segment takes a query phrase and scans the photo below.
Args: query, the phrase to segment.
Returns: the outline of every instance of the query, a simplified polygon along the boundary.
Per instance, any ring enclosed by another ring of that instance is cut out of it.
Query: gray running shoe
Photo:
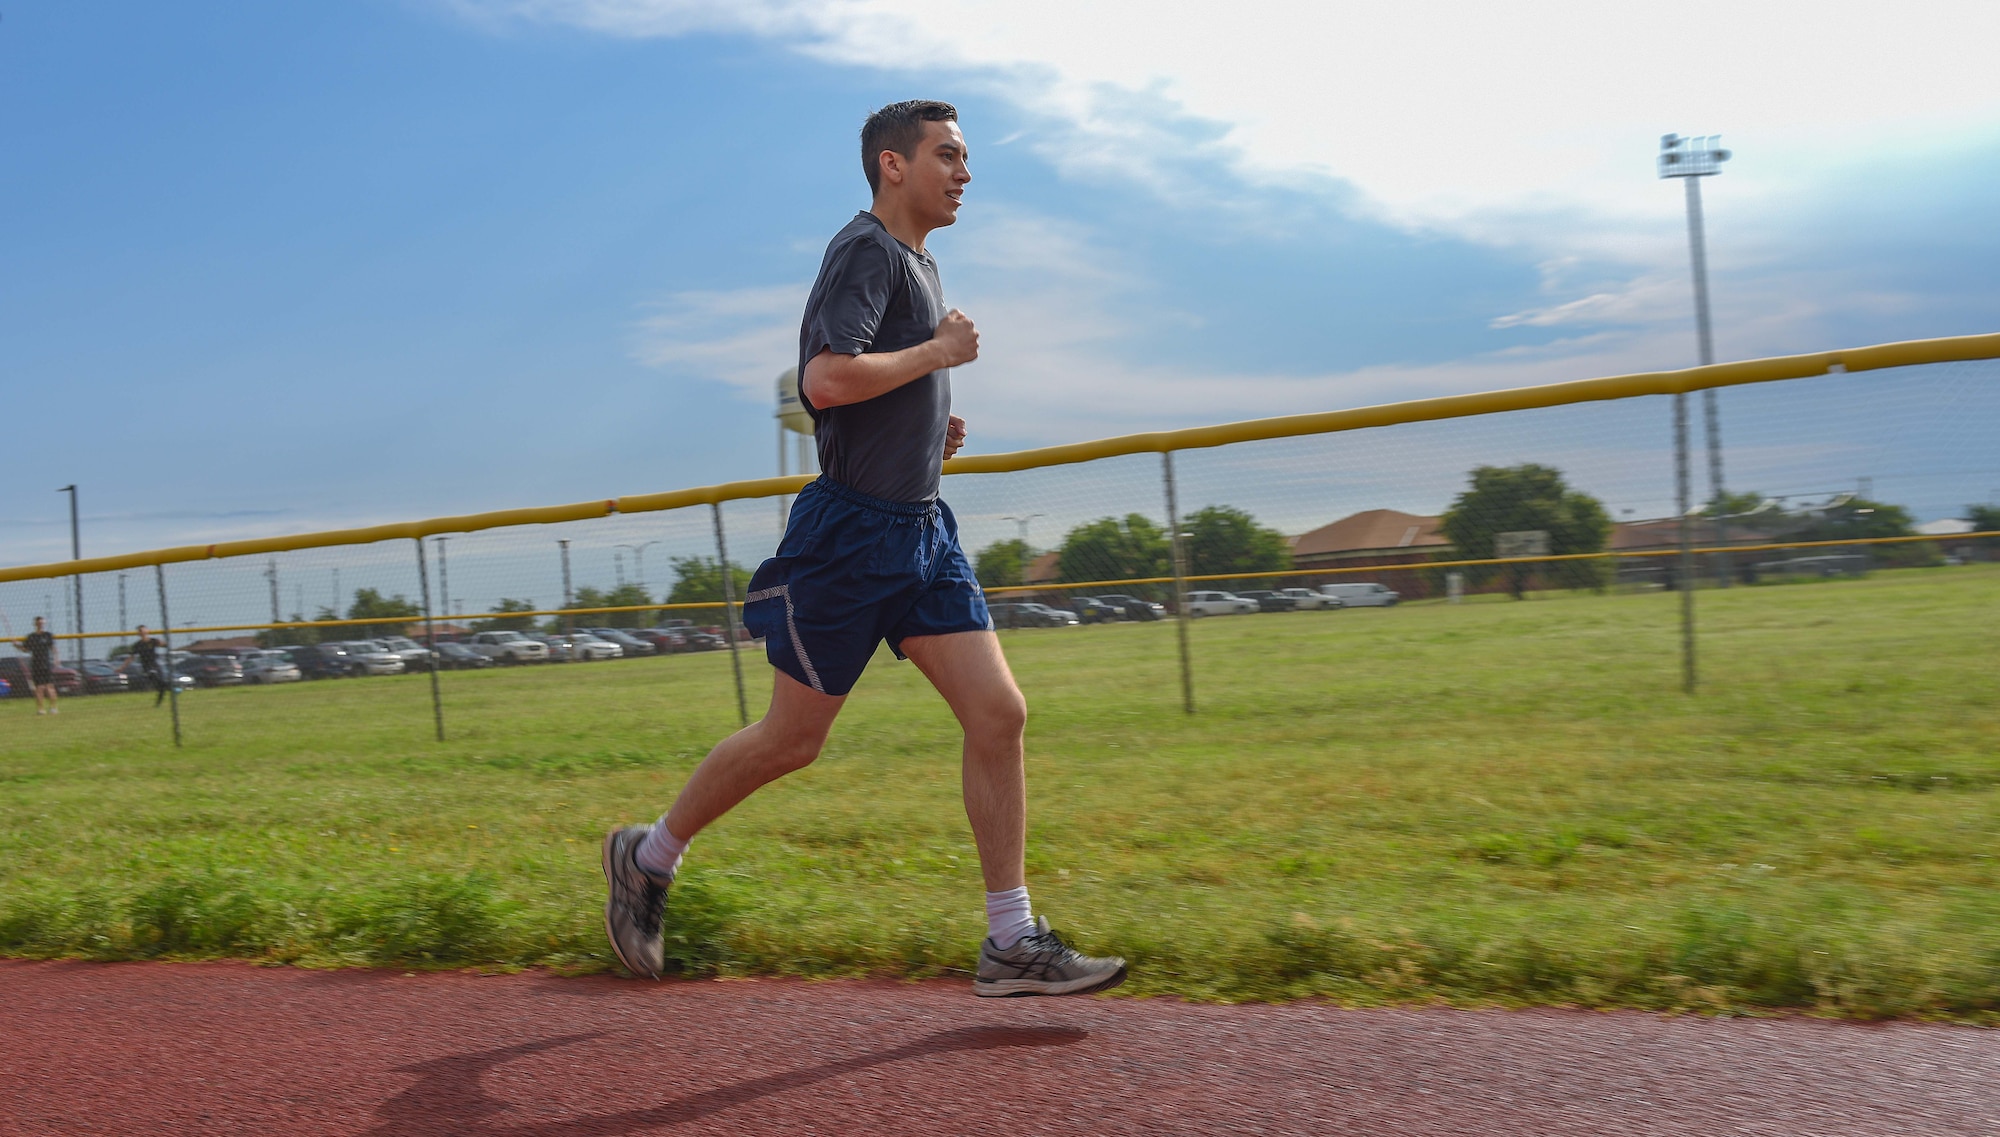
[[[1126,961],[1119,957],[1091,957],[1078,953],[1050,928],[1046,918],[1037,917],[1035,933],[1025,936],[1006,950],[999,949],[990,938],[983,941],[980,962],[974,986],[977,996],[992,997],[1087,994],[1114,988],[1126,979]]]
[[[668,891],[635,863],[634,854],[650,829],[644,825],[611,829],[602,843],[602,866],[609,890],[605,908],[605,928],[613,950],[627,969],[640,978],[658,979],[663,968],[662,919]]]

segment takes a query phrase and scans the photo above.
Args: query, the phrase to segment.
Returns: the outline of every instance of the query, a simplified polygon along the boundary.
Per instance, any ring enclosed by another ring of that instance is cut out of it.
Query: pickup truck
[[[549,651],[546,645],[515,631],[489,631],[475,634],[466,646],[500,664],[540,663],[549,661]]]

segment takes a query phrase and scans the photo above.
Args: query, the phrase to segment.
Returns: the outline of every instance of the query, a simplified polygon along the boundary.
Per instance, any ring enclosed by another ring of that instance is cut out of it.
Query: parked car
[[[1079,624],[1079,618],[1072,612],[1060,611],[1039,603],[1029,602],[1005,602],[988,606],[995,628],[1046,627],[1071,626]]]
[[[361,640],[357,641],[342,641],[341,645],[346,649],[350,667],[354,675],[392,675],[401,673],[406,669],[402,655],[384,650],[373,641]]]
[[[1207,616],[1254,613],[1260,609],[1256,601],[1248,600],[1226,591],[1206,590],[1186,593],[1183,599],[1190,616],[1196,618]]]
[[[1280,590],[1282,594],[1294,599],[1297,610],[1335,610],[1342,606],[1339,599],[1305,587],[1291,587]]]
[[[392,636],[378,638],[372,641],[384,650],[397,655],[402,659],[406,671],[428,671],[435,663],[435,653],[407,637]]]
[[[1088,624],[1120,620],[1126,616],[1122,608],[1093,597],[1083,596],[1071,598],[1070,605],[1083,623]]]
[[[726,639],[713,631],[696,627],[676,629],[685,641],[687,652],[725,650],[728,646]]]
[[[1236,594],[1241,598],[1255,601],[1259,611],[1270,612],[1287,612],[1296,610],[1298,606],[1294,598],[1273,590],[1249,590]]]
[[[132,680],[109,661],[97,660],[85,660],[81,667],[81,678],[85,692],[92,694],[125,692],[131,690]]]
[[[11,656],[0,659],[0,678],[4,678],[12,688],[14,697],[31,697],[30,683],[26,656]],[[76,670],[58,664],[53,666],[51,676],[59,697],[84,694],[83,678]]]
[[[1165,607],[1159,603],[1124,594],[1112,594],[1098,597],[1098,602],[1118,608],[1124,613],[1126,618],[1137,621],[1151,621],[1164,619],[1167,614]]]
[[[250,684],[265,685],[300,681],[303,677],[301,669],[285,652],[273,650],[252,652],[242,657],[244,681]]]
[[[521,632],[511,631],[488,631],[475,634],[469,646],[474,650],[501,664],[539,663],[548,661],[549,655],[546,645],[530,639]]]
[[[494,660],[464,644],[452,642],[439,643],[436,649],[440,667],[447,669],[473,669],[490,668],[495,666]]]
[[[1340,600],[1343,608],[1371,606],[1393,606],[1400,600],[1400,594],[1378,583],[1366,582],[1321,585],[1317,591]]]
[[[671,654],[688,650],[687,632],[692,631],[692,627],[660,627],[630,629],[630,634],[653,645],[657,654]]]
[[[588,632],[579,631],[564,637],[568,649],[575,660],[585,662],[623,657],[627,653],[622,646]]]
[[[572,661],[576,658],[568,638],[561,634],[552,634],[529,632],[523,634],[533,641],[540,643],[548,649],[548,660],[552,662],[565,662]]]
[[[243,666],[235,655],[215,654],[192,654],[178,657],[173,668],[176,673],[187,676],[195,681],[196,686],[209,688],[241,685],[244,681]]]
[[[1037,602],[1026,602],[1026,606],[1040,611],[1048,622],[1048,626],[1076,626],[1081,622],[1080,615],[1067,608],[1061,608]]]
[[[357,673],[345,645],[332,642],[285,649],[288,655],[306,679],[321,679],[351,677]]]
[[[606,627],[583,629],[590,635],[621,648],[626,657],[646,656],[657,654],[657,650],[654,645],[631,634],[629,630]]]

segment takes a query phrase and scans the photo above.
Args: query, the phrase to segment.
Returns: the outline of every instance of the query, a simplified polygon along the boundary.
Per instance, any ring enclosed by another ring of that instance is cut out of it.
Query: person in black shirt
[[[54,636],[45,629],[45,618],[38,616],[34,620],[35,630],[18,643],[18,648],[29,656],[29,682],[37,705],[37,714],[57,714],[57,691],[54,680]]]
[[[159,657],[160,641],[151,637],[146,626],[142,624],[137,627],[138,639],[132,648],[137,656],[145,679],[156,692],[156,708],[168,693],[168,684],[161,667]]]
[[[605,928],[619,960],[636,975],[657,979],[664,965],[663,909],[689,840],[763,785],[814,762],[840,709],[880,644],[914,663],[946,700],[963,729],[963,794],[984,877],[987,929],[972,990],[978,996],[1081,995],[1115,986],[1127,977],[1123,958],[1083,956],[1033,913],[1024,876],[1027,802],[1022,749],[1027,707],[1005,660],[980,586],[959,541],[956,520],[939,494],[943,464],[965,443],[965,423],[951,412],[951,370],[978,359],[978,333],[970,318],[949,306],[925,237],[955,222],[969,175],[965,140],[949,103],[913,100],[881,108],[862,127],[862,162],[873,199],[830,242],[801,320],[798,395],[813,418],[823,476],[799,492],[777,551],[754,572],[743,600],[744,627],[763,639],[775,676],[768,714],[714,747],[657,824],[615,827],[600,850],[607,883]]]

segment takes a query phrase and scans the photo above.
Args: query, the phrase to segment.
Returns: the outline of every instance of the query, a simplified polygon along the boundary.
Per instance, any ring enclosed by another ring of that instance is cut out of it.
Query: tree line
[[[647,605],[717,603],[723,602],[723,569],[713,557],[690,557],[671,560],[675,581],[665,593],[655,598],[641,585],[630,581],[607,589],[587,584],[577,589],[569,603],[553,609],[561,613],[615,607],[624,611],[594,612],[577,619],[592,626],[621,628],[650,626],[667,613]],[[401,593],[386,595],[374,588],[359,588],[344,614],[324,605],[310,617],[294,612],[291,621],[257,634],[260,644],[302,645],[402,635],[422,618],[421,606]],[[560,615],[539,619],[528,614],[540,610],[531,598],[501,598],[482,618],[471,621],[471,631],[559,631],[570,618]],[[737,599],[743,596],[751,574],[733,561],[729,567]],[[365,622],[316,627],[310,621],[348,620]]]
[[[1546,532],[1551,556],[1602,553],[1615,527],[1603,501],[1570,485],[1562,471],[1547,465],[1527,463],[1507,467],[1482,465],[1469,471],[1466,485],[1440,517],[1440,530],[1452,546],[1443,560],[1495,559],[1499,534],[1528,531]],[[1703,507],[1703,513],[1779,541],[1828,541],[1910,535],[1914,524],[1907,508],[1853,496],[1816,509],[1789,512],[1773,507],[1760,492],[1729,493]],[[1058,560],[1051,584],[1171,577],[1171,542],[1164,528],[1140,513],[1098,518],[1072,528],[1054,550]],[[1289,541],[1242,509],[1220,504],[1191,513],[1182,523],[1189,576],[1206,576],[1282,572],[1292,567]],[[1467,566],[1464,570],[1475,584],[1503,578],[1512,594],[1520,598],[1534,575],[1558,587],[1603,589],[1614,579],[1615,568],[1603,559],[1531,565]],[[1040,554],[1020,538],[993,541],[977,554],[974,571],[983,587],[1024,585],[1028,568]],[[1874,557],[1885,564],[1922,563],[1936,558],[1936,550],[1926,545],[1878,547]],[[2000,506],[1968,506],[1968,519],[1982,530],[2000,529]]]

